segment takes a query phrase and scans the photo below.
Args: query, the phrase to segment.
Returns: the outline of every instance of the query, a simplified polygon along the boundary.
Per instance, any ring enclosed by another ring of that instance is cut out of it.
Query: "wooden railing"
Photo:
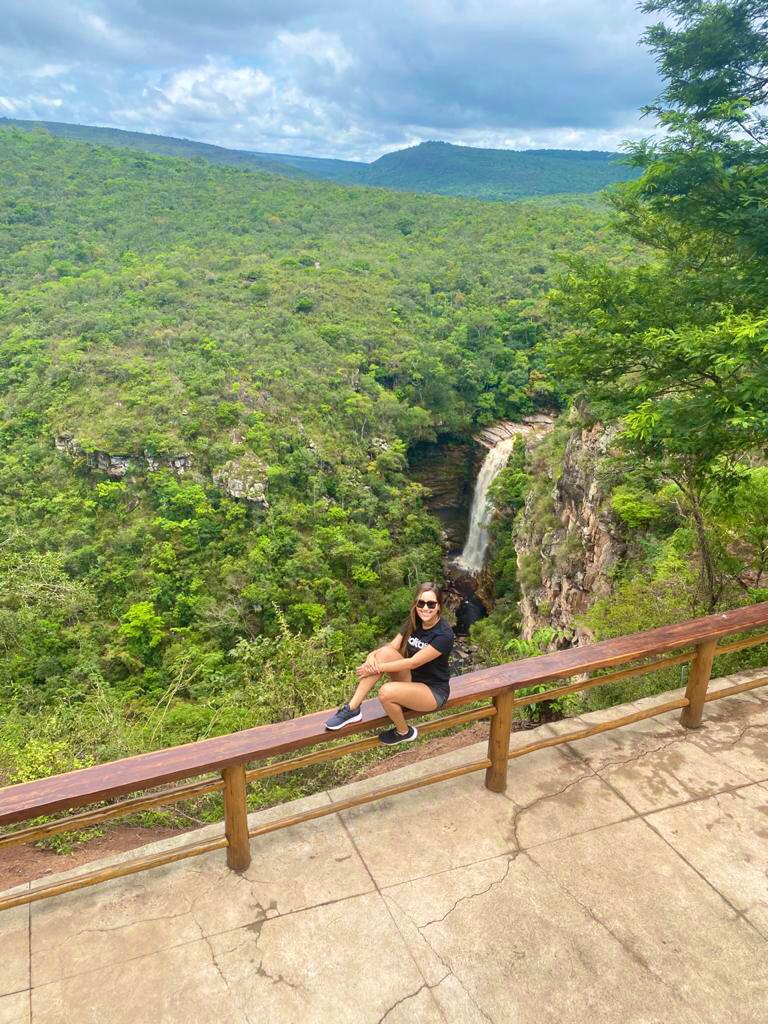
[[[717,641],[768,626],[768,602],[661,628],[469,673],[452,680],[449,706],[456,707],[490,699],[489,705],[435,718],[419,727],[423,734],[482,719],[491,719],[487,757],[462,766],[339,801],[249,829],[246,796],[248,783],[378,746],[377,737],[360,739],[246,770],[249,763],[266,760],[387,724],[378,699],[364,702],[362,721],[333,734],[324,731],[326,712],[146,754],[0,790],[0,825],[10,825],[58,812],[111,801],[127,794],[142,794],[0,835],[0,848],[38,840],[121,816],[219,791],[224,793],[224,834],[124,862],[0,898],[0,910],[24,904],[226,847],[228,867],[241,872],[251,863],[250,839],[282,828],[483,769],[486,787],[498,793],[506,789],[508,761],[542,748],[568,743],[682,708],[681,725],[693,729],[701,724],[704,703],[767,684],[768,676],[707,693],[714,657],[768,642],[767,632],[723,644]],[[514,709],[575,692],[687,663],[691,665],[684,697],[587,728],[508,750]],[[570,684],[516,698],[516,691],[573,676],[583,677]],[[165,785],[213,772],[217,775],[175,787]],[[633,662],[640,663],[589,678],[584,675]]]

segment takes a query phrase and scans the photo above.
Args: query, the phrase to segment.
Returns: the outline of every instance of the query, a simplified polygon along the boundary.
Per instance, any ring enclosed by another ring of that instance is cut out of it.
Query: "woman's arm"
[[[366,670],[366,674],[381,673],[380,663],[377,659],[378,649],[371,652],[367,655],[365,663],[358,669],[358,674],[361,674],[361,670]],[[395,638],[386,645],[398,652],[401,647],[403,638],[401,633],[398,633]]]
[[[379,672],[394,672],[419,667],[441,656],[441,652],[432,645],[428,645],[411,657],[384,662],[379,661],[376,665]]]

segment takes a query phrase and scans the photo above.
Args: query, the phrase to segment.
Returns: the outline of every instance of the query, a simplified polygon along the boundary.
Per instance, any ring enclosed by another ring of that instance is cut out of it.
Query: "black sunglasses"
[[[431,610],[435,609],[438,605],[438,601],[418,600],[416,602],[416,607],[421,609],[426,608]]]

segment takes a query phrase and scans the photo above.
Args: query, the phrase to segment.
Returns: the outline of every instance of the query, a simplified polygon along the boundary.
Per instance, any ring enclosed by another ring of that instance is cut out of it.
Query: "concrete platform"
[[[675,713],[510,762],[507,794],[490,794],[479,773],[337,814],[254,840],[252,865],[243,876],[227,871],[223,853],[211,854],[0,914],[0,1024],[383,1024],[763,1024],[768,1021],[768,687],[707,705],[701,730],[683,731]],[[261,822],[339,797],[478,759],[485,748],[474,746],[252,817]],[[579,727],[573,720],[512,737],[515,745]],[[579,719],[591,723],[629,713],[626,705]],[[672,699],[667,694],[635,703],[633,710]],[[720,680],[713,686],[728,686],[763,671]],[[186,835],[149,849],[190,842]]]

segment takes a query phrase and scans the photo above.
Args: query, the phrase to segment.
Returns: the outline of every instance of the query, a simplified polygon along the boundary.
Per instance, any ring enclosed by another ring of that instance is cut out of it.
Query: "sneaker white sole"
[[[326,722],[325,727],[327,730],[334,731],[341,729],[348,725],[358,722],[362,721],[362,715],[358,715],[357,717],[351,718],[344,722],[338,725],[330,725]]]
[[[414,741],[418,736],[418,731],[416,727],[412,727],[413,733],[406,736],[400,737],[393,743],[382,741],[382,745],[391,746]]]

